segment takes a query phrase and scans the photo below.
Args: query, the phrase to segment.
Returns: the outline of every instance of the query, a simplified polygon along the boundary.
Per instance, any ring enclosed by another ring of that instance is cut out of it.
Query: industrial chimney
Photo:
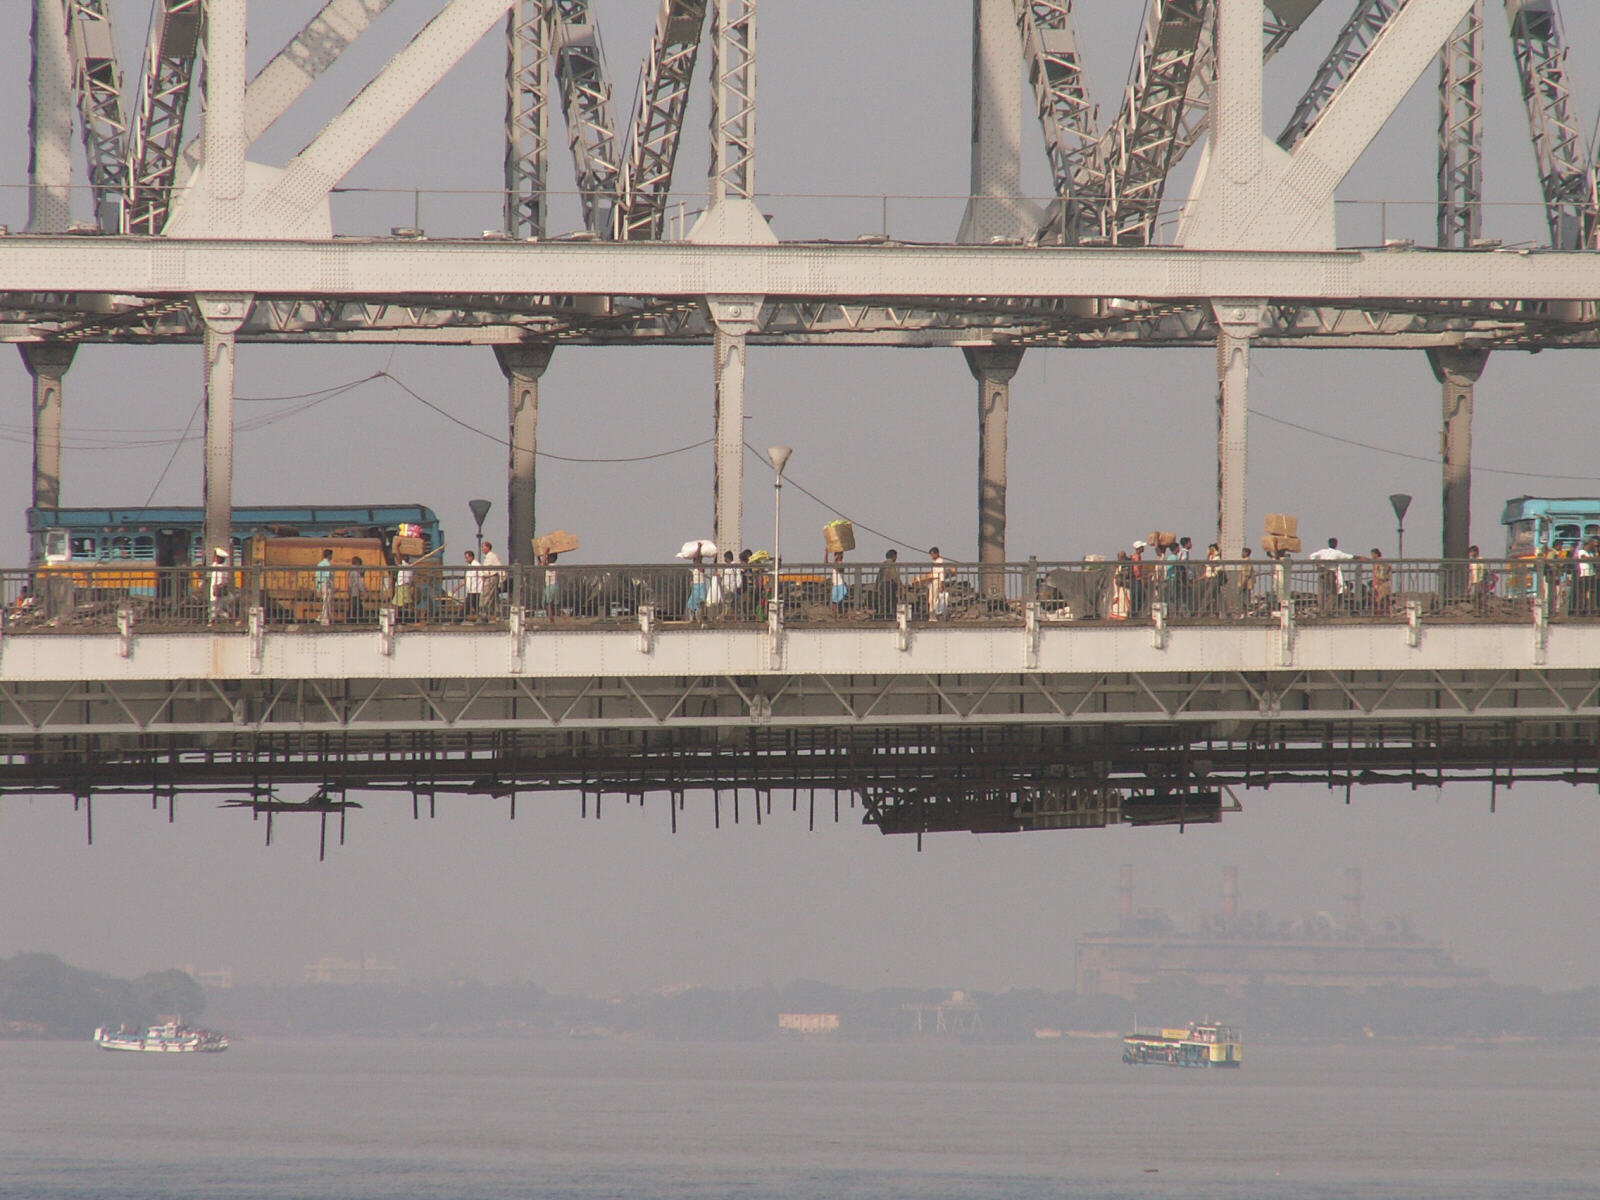
[[[1126,929],[1131,923],[1133,912],[1133,870],[1131,864],[1123,864],[1120,869],[1119,921],[1122,928]]]
[[[1345,875],[1344,918],[1346,930],[1353,933],[1362,931],[1361,900],[1361,873],[1359,868],[1347,868]]]
[[[1238,875],[1236,866],[1224,866],[1222,892],[1224,917],[1229,926],[1233,926],[1238,920]]]

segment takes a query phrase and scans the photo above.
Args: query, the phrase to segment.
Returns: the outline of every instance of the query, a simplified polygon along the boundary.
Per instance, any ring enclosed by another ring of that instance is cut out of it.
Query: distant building
[[[838,1013],[779,1013],[779,1029],[783,1031],[805,1034],[836,1033],[840,1028],[840,1018]]]
[[[392,983],[398,979],[398,969],[392,964],[383,963],[373,957],[364,955],[356,960],[325,956],[306,966],[304,970],[304,982],[309,983],[319,983],[345,985]]]
[[[1133,1001],[1142,987],[1171,981],[1219,988],[1236,997],[1252,984],[1356,990],[1386,986],[1437,988],[1486,981],[1488,971],[1460,966],[1445,944],[1416,936],[1404,919],[1389,919],[1381,930],[1369,929],[1362,920],[1360,872],[1347,870],[1343,924],[1321,913],[1292,922],[1272,921],[1264,913],[1239,914],[1237,868],[1224,867],[1222,912],[1203,916],[1192,931],[1181,930],[1164,912],[1133,912],[1131,866],[1122,867],[1118,930],[1081,936],[1075,946],[1076,991],[1081,995],[1115,995]]]

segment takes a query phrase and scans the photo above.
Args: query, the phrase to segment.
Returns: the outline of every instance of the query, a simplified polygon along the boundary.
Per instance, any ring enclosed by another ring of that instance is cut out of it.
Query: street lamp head
[[[786,465],[792,453],[792,448],[788,446],[779,445],[768,447],[767,456],[773,467],[777,476],[781,478]]]
[[[479,530],[481,530],[486,517],[492,506],[492,502],[486,499],[473,499],[469,501],[469,506]]]
[[[1389,499],[1397,520],[1403,522],[1406,513],[1412,500],[1411,495],[1400,493],[1390,495]]]

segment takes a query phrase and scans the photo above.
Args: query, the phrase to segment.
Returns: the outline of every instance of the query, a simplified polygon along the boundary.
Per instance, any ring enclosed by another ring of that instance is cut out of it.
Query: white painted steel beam
[[[241,228],[260,238],[332,237],[328,200],[331,190],[509,10],[514,0],[450,0],[446,7],[280,172],[255,167],[251,193],[242,206],[242,220],[234,225],[219,224],[219,217],[208,208],[216,199],[208,194],[215,185],[200,186],[200,180],[211,173],[209,161],[198,168],[188,191],[178,200],[167,235],[191,238],[213,234],[220,228]],[[206,155],[209,160],[215,151],[208,145]]]
[[[1475,0],[1410,0],[1387,21],[1352,73],[1342,81],[1315,123],[1289,154],[1260,136],[1260,54],[1252,32],[1247,53],[1242,32],[1261,11],[1261,0],[1220,0],[1219,73],[1220,100],[1214,125],[1215,149],[1198,175],[1178,238],[1182,244],[1198,248],[1243,247],[1318,250],[1335,244],[1334,191],[1470,9]]]
[[[1586,672],[1586,692],[1595,692],[1594,663],[1600,660],[1600,626],[1590,622],[1554,623],[1544,628],[1543,661],[1536,661],[1535,627],[1528,621],[1429,623],[1425,617],[1415,645],[1405,621],[1296,626],[1289,647],[1278,625],[1169,626],[1158,645],[1148,622],[1124,626],[1045,624],[1037,630],[950,625],[914,626],[904,650],[894,626],[821,628],[785,627],[783,665],[774,667],[765,628],[718,629],[657,626],[644,653],[638,631],[527,628],[518,647],[524,680],[693,679],[703,676],[945,678],[951,687],[969,677],[1022,676],[1068,680],[1131,672],[1163,681],[1227,671],[1284,681],[1297,674],[1383,672],[1481,672],[1485,686],[1511,672]],[[506,679],[515,652],[507,630],[469,627],[444,631],[397,631],[385,655],[378,631],[267,631],[256,661],[248,633],[144,633],[136,625],[125,657],[117,634],[7,633],[0,641],[0,688],[51,682]],[[12,720],[0,698],[0,723]]]
[[[199,222],[190,233],[244,233],[247,140],[245,128],[246,52],[246,0],[210,0],[205,21],[206,143],[200,171],[202,178],[188,194],[174,197],[170,207],[181,214],[182,206],[199,201]]]
[[[245,137],[252,145],[342,54],[394,0],[329,0],[248,84],[245,97]],[[203,136],[185,145],[177,182],[181,187],[203,156]]]
[[[1104,297],[1165,301],[1237,296],[1375,307],[1425,301],[1515,301],[1590,300],[1600,297],[1600,254],[1589,252],[1361,250],[1313,252],[1162,249],[847,246],[814,244],[746,245],[511,243],[490,241],[320,240],[256,241],[8,236],[0,239],[0,292],[59,292],[178,296],[204,291],[340,297],[619,295],[697,297],[722,293],[839,300],[945,297],[1025,298]]]

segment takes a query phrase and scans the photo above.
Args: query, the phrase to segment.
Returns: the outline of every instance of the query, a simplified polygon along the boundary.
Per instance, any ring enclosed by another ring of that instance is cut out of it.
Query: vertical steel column
[[[59,0],[34,0],[31,36],[30,149],[29,233],[65,232],[71,222],[72,144],[74,128],[73,67],[67,35],[65,10]]]
[[[715,323],[714,346],[715,388],[714,392],[715,452],[713,539],[720,550],[731,549],[737,553],[742,544],[742,499],[747,336],[758,329],[762,297],[709,297],[706,304]]]
[[[532,542],[535,532],[537,428],[539,407],[539,382],[551,359],[554,347],[549,344],[495,346],[496,359],[508,382],[509,447],[508,472],[508,530],[509,562],[514,565],[532,565]]]
[[[1443,519],[1442,556],[1447,559],[1465,559],[1470,541],[1471,431],[1475,383],[1481,375],[1488,357],[1488,351],[1456,348],[1428,350],[1429,363],[1442,386],[1443,427],[1441,437],[1441,454],[1443,461],[1442,503]]]
[[[962,243],[985,243],[996,237],[1014,238],[1029,232],[1021,219],[1021,107],[1018,92],[1023,75],[1023,55],[1013,0],[973,0],[972,139],[969,196],[958,237]]]
[[[1224,558],[1238,558],[1246,542],[1245,526],[1247,454],[1248,382],[1251,341],[1258,330],[1264,306],[1260,301],[1234,301],[1213,301],[1213,310],[1218,329],[1217,352],[1217,424],[1218,430],[1217,541]]]
[[[1004,575],[998,568],[1006,561],[1006,512],[1009,387],[1024,355],[1020,348],[986,347],[964,349],[967,364],[978,384],[979,452],[978,523],[979,564],[996,569],[981,572],[983,594],[995,597],[1004,596]]]
[[[33,384],[33,465],[32,508],[52,509],[60,507],[61,433],[63,398],[63,377],[73,360],[76,348],[73,344],[23,343],[18,347]]]
[[[246,295],[206,295],[196,295],[196,304],[204,321],[205,385],[205,448],[203,488],[205,554],[208,560],[212,547],[229,547],[231,540],[234,402],[236,334],[249,312],[252,298]]]
[[[242,215],[247,144],[245,112],[246,72],[246,0],[209,0],[207,7],[205,45],[205,84],[206,92],[204,166],[209,232],[236,234]]]
[[[506,232],[514,237],[542,237],[546,234],[549,131],[549,108],[548,97],[550,24],[549,11],[552,0],[518,0],[507,16],[506,134],[504,219]]]

